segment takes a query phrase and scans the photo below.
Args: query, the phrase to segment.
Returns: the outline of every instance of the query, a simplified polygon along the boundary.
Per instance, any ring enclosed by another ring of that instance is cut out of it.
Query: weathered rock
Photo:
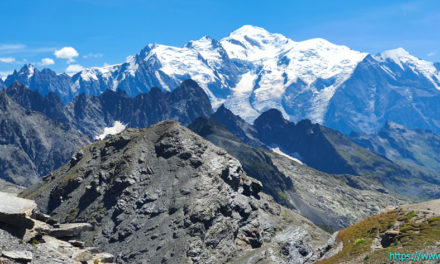
[[[49,230],[48,234],[52,236],[57,238],[70,237],[75,237],[86,231],[89,231],[93,229],[92,225],[87,223],[72,223],[68,224],[60,224],[58,228],[54,228],[50,230]]]
[[[35,198],[42,210],[61,222],[69,220],[94,223],[94,231],[82,233],[82,238],[115,255],[118,263],[224,263],[256,254],[256,250],[265,250],[264,260],[277,259],[279,263],[286,263],[295,256],[307,253],[302,261],[307,264],[319,259],[327,245],[328,234],[301,216],[275,203],[272,198],[260,192],[262,188],[261,183],[245,174],[239,162],[223,150],[215,146],[176,122],[165,121],[143,130],[129,129],[102,142],[98,142],[83,149],[81,161],[52,173],[53,177],[26,190],[22,195]],[[277,234],[292,228],[298,231],[293,236],[286,235],[273,240]],[[283,245],[292,245],[286,255],[281,254],[279,248]],[[68,181],[75,181],[74,186]]]
[[[31,228],[34,226],[34,222],[29,218],[31,216],[32,212],[37,206],[37,205],[34,201],[17,197],[11,194],[7,193],[0,192],[0,223],[3,223],[19,227],[26,228]]]
[[[2,254],[5,257],[21,262],[30,262],[33,260],[33,256],[32,252],[26,251],[3,251]]]

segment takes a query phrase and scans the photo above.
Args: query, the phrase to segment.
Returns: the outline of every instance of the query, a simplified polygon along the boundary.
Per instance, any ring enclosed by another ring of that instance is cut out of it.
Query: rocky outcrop
[[[45,213],[62,222],[73,220],[93,223],[94,232],[86,232],[81,235],[89,245],[93,244],[117,256],[117,262],[128,263],[223,263],[231,262],[250,263],[273,261],[280,263],[312,263],[324,253],[329,235],[303,217],[279,205],[261,191],[261,183],[245,174],[239,162],[223,150],[215,146],[176,122],[165,121],[143,130],[129,129],[104,141],[95,143],[79,151],[70,162],[21,194],[22,196],[35,199]]]
[[[0,204],[0,222],[3,223],[19,227],[31,228],[34,226],[34,222],[29,218],[31,216],[32,212],[37,206],[34,201],[25,199],[19,198],[7,193],[0,192],[0,201],[2,201]]]
[[[95,248],[85,247],[83,242],[75,240],[69,240],[66,238],[79,237],[83,231],[91,230],[91,225],[86,223],[59,224],[51,218],[39,213],[36,203],[34,201],[16,197],[12,194],[0,192],[0,243],[2,246],[0,249],[0,263],[92,263],[113,262],[114,257],[111,254],[97,251]]]

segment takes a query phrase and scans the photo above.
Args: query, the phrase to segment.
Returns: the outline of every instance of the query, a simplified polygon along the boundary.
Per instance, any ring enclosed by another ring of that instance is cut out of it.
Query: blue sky
[[[0,76],[15,69],[19,69],[25,63],[33,63],[39,68],[49,67],[59,72],[64,72],[68,66],[83,67],[99,66],[124,62],[127,56],[137,54],[147,43],[156,43],[181,46],[190,40],[195,40],[207,35],[219,40],[241,26],[247,24],[263,27],[271,32],[280,33],[296,41],[317,37],[324,38],[336,44],[343,44],[357,50],[373,53],[402,46],[415,56],[432,61],[440,61],[440,2],[436,0],[398,1],[362,1],[315,0],[301,1],[261,0],[151,0],[1,0],[0,5],[0,18],[2,29],[0,36]],[[70,49],[60,50],[64,47],[73,47],[74,51]]]

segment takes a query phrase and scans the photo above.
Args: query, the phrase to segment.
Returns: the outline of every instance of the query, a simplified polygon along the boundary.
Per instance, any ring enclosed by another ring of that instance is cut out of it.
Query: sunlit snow
[[[108,136],[109,135],[114,135],[119,133],[125,130],[126,126],[119,121],[115,121],[112,127],[105,127],[102,134],[99,135],[94,138],[97,140],[102,140]]]
[[[289,155],[280,150],[280,148],[278,147],[274,148],[271,148],[272,151],[280,155],[288,158],[302,165],[303,164],[300,160]]]

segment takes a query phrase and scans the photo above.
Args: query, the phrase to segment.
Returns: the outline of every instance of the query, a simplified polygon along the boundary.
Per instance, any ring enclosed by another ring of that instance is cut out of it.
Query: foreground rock
[[[78,246],[82,242],[75,240],[71,243],[57,238],[74,237],[79,237],[83,231],[91,229],[91,225],[85,223],[63,224],[55,227],[48,223],[54,223],[54,220],[47,218],[45,223],[35,218],[42,219],[37,211],[36,204],[34,201],[16,197],[11,194],[0,192],[0,263],[88,263],[93,263],[94,261],[107,262],[113,262],[114,256],[108,253],[97,253],[94,248],[90,248]]]
[[[38,184],[26,190],[21,195],[34,198],[42,209],[61,222],[73,220],[94,223],[94,232],[85,232],[82,236],[89,245],[94,244],[118,256],[116,262],[129,263],[226,263],[230,262],[247,263],[273,262],[280,263],[312,263],[323,255],[330,235],[303,217],[277,204],[268,196],[262,193],[262,186],[260,182],[247,176],[238,161],[225,152],[176,122],[166,121],[142,130],[127,130],[106,140],[91,145],[79,151],[69,163],[46,177]]]
[[[11,194],[0,192],[0,223],[4,223],[18,227],[31,228],[34,226],[34,222],[29,218],[31,216],[32,212],[37,206],[35,202],[31,200],[24,199],[16,197]]]

